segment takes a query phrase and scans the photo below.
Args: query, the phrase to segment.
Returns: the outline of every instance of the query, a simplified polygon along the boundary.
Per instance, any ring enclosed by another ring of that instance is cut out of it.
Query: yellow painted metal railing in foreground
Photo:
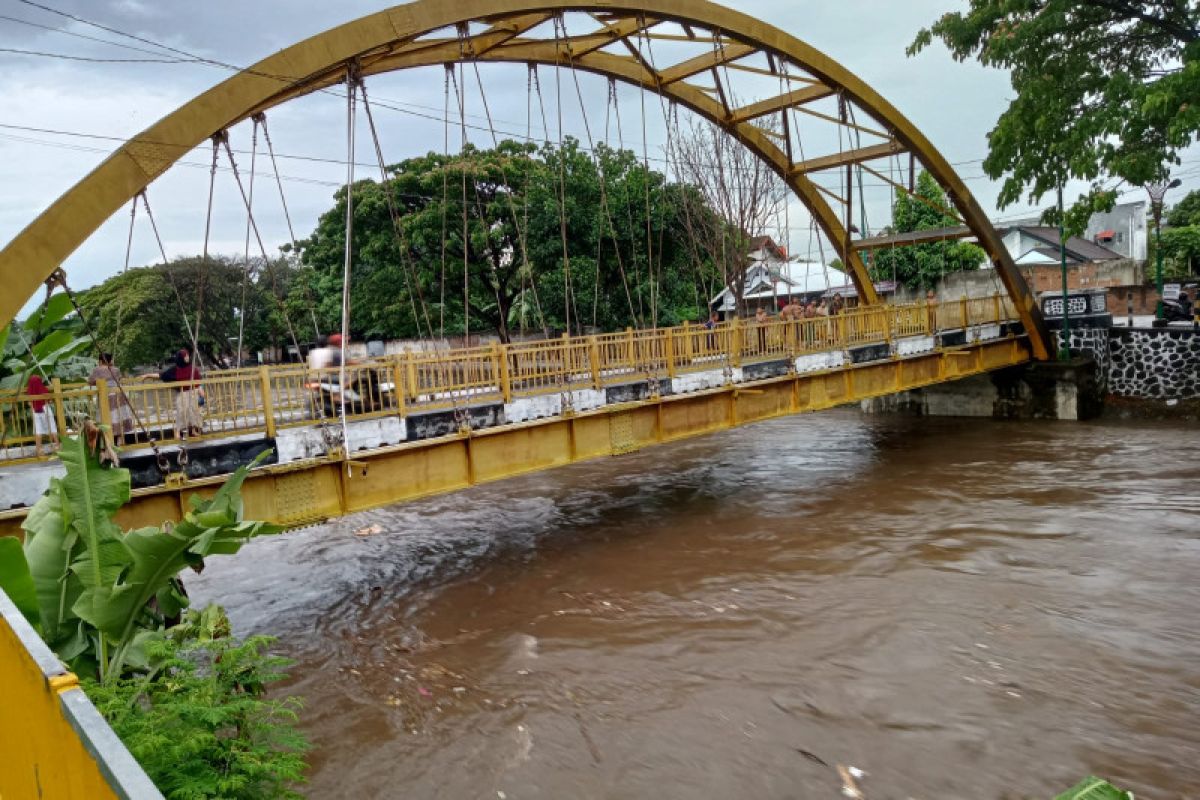
[[[30,798],[49,800],[101,800],[123,798],[152,800],[163,797],[85,695],[73,673],[68,672],[36,634],[4,592],[0,590],[0,685],[3,699],[0,703],[0,797],[4,800]]]
[[[851,309],[835,316],[761,322],[735,320],[710,327],[690,325],[492,345],[374,358],[346,367],[347,417],[359,419],[462,407],[465,403],[508,402],[516,398],[646,380],[665,379],[691,373],[880,343],[1017,319],[1017,315],[1008,297],[999,295],[934,304],[880,305]],[[311,370],[302,365],[277,366],[212,372],[202,380],[204,439],[255,433],[273,437],[280,428],[312,424],[340,417],[340,403],[330,401],[328,390],[338,384],[338,369]],[[31,403],[40,399],[52,404],[59,431],[74,430],[85,416],[109,424],[127,414],[134,432],[168,444],[178,438],[173,426],[179,392],[193,387],[129,378],[122,381],[123,397],[117,387],[101,381],[94,386],[51,383],[52,395],[35,398],[21,392],[0,393],[0,462],[35,459]]]

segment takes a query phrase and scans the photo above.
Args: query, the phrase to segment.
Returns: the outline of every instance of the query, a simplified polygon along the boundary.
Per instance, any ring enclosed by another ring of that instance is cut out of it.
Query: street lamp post
[[[1161,219],[1165,194],[1170,189],[1178,187],[1181,183],[1181,179],[1174,179],[1169,182],[1160,181],[1145,185],[1151,202],[1151,212],[1154,220],[1155,230],[1155,239],[1156,285],[1158,296],[1155,314],[1155,326],[1165,326],[1163,299],[1164,285],[1162,267],[1161,234]]]
[[[1068,273],[1066,259],[1065,228],[1063,196],[1063,188],[1060,182],[1057,193],[1059,226],[1061,278],[1062,284],[1063,321],[1060,336],[1060,345],[1058,355],[1059,361],[1069,361],[1071,357],[1070,352],[1070,327]]]

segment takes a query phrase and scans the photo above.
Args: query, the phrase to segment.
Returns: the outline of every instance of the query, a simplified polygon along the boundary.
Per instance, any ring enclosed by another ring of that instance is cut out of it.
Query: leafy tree
[[[1181,278],[1200,274],[1200,225],[1191,225],[1184,227],[1164,229],[1161,234],[1161,243],[1164,267],[1164,275],[1169,278]]]
[[[979,269],[987,260],[985,252],[975,245],[959,241],[939,241],[876,250],[870,264],[870,272],[874,280],[894,279],[910,289],[926,289],[935,286],[946,273]],[[918,176],[914,195],[903,192],[897,194],[893,209],[893,224],[886,232],[892,234],[957,226],[957,221],[947,210],[949,206],[947,197],[931,174],[923,170]]]
[[[998,202],[1003,208],[1028,195],[1033,202],[1058,188],[1068,177],[1092,182],[1092,189],[1072,206],[1066,225],[1074,234],[1082,231],[1092,210],[1111,207],[1116,197],[1111,181],[1142,185],[1165,177],[1171,165],[1180,163],[1180,151],[1195,141],[1200,130],[1200,4],[1183,0],[970,0],[967,11],[946,13],[930,27],[920,31],[908,49],[910,56],[928,47],[937,36],[958,61],[974,58],[985,65],[1009,70],[1016,95],[989,135],[989,153],[983,168],[994,179],[1006,176]]]
[[[593,324],[606,327],[669,322],[698,314],[693,272],[681,217],[686,188],[668,185],[661,174],[645,169],[633,153],[598,146],[593,158],[569,138],[560,146],[503,141],[494,149],[469,148],[452,156],[432,153],[393,165],[386,186],[368,179],[354,185],[353,269],[350,289],[352,333],[360,337],[415,336],[490,328],[507,341],[514,328],[557,329]],[[339,327],[345,234],[345,190],[341,190],[311,236],[300,243],[303,268],[287,302],[296,308],[302,289],[318,297],[318,323],[328,331]],[[393,224],[389,195],[398,218]]]
[[[1200,225],[1200,191],[1194,190],[1187,194],[1182,200],[1167,211],[1163,220],[1169,228],[1179,228],[1196,225]]]
[[[281,303],[274,298],[285,295],[293,280],[292,269],[283,258],[272,263],[269,271],[259,258],[251,261],[249,272],[241,259],[212,256],[205,262],[199,257],[185,257],[163,264],[129,270],[112,277],[81,295],[81,306],[94,329],[101,348],[113,353],[119,366],[126,369],[140,365],[157,364],[183,345],[190,345],[197,314],[200,318],[198,345],[206,362],[215,364],[222,357],[234,358],[239,332],[239,318],[244,316],[244,347],[251,349],[291,343]],[[305,317],[293,313],[298,336],[303,342],[312,328],[300,326]]]

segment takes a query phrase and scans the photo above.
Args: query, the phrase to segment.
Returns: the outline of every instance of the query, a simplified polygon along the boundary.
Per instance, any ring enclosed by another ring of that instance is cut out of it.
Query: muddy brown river
[[[1147,798],[1200,798],[1200,437],[1193,423],[1027,423],[875,417],[836,411],[784,419],[630,455],[586,463],[353,517],[258,542],[188,582],[196,601],[224,603],[239,633],[271,633],[296,664],[287,690],[306,697],[303,726],[315,744],[308,793],[313,798],[836,798],[844,795],[839,766],[865,773],[854,782],[868,800],[919,798],[1048,798],[1095,772]]]

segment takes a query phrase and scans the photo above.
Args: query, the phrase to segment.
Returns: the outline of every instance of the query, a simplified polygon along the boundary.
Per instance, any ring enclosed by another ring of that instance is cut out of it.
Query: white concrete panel
[[[968,330],[967,335],[968,340],[973,341],[981,341],[999,338],[1001,334],[1001,329],[999,324],[986,324],[974,326]]]
[[[936,338],[933,336],[914,336],[897,339],[895,343],[896,354],[900,356],[904,356],[933,351],[936,346]]]
[[[797,374],[831,369],[843,366],[846,362],[846,354],[842,351],[829,351],[809,354],[797,357],[795,364]]]
[[[717,369],[685,374],[671,379],[672,393],[681,394],[716,388],[726,385],[727,382],[724,369]],[[735,378],[735,382],[741,380],[741,374]],[[740,373],[740,368],[736,371]]]
[[[376,419],[347,422],[348,441],[347,452],[369,449],[396,444],[405,441],[407,437],[407,428],[403,419],[398,417],[385,417]],[[287,463],[302,459],[322,457],[326,454],[326,448],[320,424],[305,427],[281,429],[277,432],[276,447],[279,463]],[[340,420],[332,420],[326,423],[327,427],[340,438],[341,430]]]
[[[51,478],[65,475],[66,470],[58,461],[23,464],[17,467],[0,470],[0,510],[6,510],[13,507],[32,506],[44,493],[49,485]]]
[[[504,421],[508,423],[517,423],[554,416],[560,415],[562,411],[562,399],[560,394],[553,394],[519,398],[504,404]]]

